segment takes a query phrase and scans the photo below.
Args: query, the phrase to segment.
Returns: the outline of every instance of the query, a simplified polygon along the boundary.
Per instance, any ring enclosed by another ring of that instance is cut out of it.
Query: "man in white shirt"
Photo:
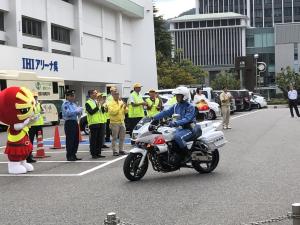
[[[298,117],[300,117],[299,112],[297,106],[297,91],[295,90],[294,89],[292,85],[290,87],[290,91],[288,92],[289,106],[292,119],[294,117],[293,108],[294,108],[296,113]]]

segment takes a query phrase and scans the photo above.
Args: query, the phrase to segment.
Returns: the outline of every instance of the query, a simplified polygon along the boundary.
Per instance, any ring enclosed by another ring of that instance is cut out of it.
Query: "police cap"
[[[67,91],[66,92],[66,96],[70,96],[75,95],[75,91],[73,90],[69,90]]]

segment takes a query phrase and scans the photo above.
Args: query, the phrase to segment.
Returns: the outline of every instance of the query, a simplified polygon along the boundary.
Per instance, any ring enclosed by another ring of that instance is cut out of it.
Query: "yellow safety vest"
[[[105,123],[104,122],[104,120],[102,112],[100,112],[100,110],[94,114],[92,115],[89,114],[87,110],[86,109],[87,117],[87,121],[89,126],[95,124]],[[92,110],[96,108],[97,106],[94,100],[90,99],[88,99],[86,103],[90,106]]]
[[[167,101],[167,105],[171,106],[177,103],[176,96],[173,96],[172,98]]]
[[[7,133],[8,131],[8,141],[11,142],[17,142],[24,138],[28,133],[29,129],[28,127],[24,127],[19,134],[15,135],[13,135],[10,133],[10,129],[8,127]]]
[[[42,115],[40,115],[39,119],[31,126],[40,126],[44,125],[44,116]],[[40,114],[42,110],[41,105],[39,102],[36,107],[36,110],[35,115]]]
[[[146,101],[149,107],[152,105],[151,109],[149,110],[147,110],[147,115],[148,117],[152,117],[159,113],[159,110],[157,108],[159,104],[159,99],[157,98],[156,97],[153,105],[153,101],[149,98],[147,98]]]
[[[144,110],[143,105],[137,106],[132,106],[131,102],[129,105],[128,117],[131,118],[145,117],[144,116]],[[143,98],[138,93],[134,91],[134,92],[131,93],[132,99],[133,97],[134,104],[142,103],[143,102]]]

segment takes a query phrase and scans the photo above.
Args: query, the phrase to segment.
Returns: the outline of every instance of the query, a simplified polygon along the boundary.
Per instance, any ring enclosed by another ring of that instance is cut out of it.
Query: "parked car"
[[[229,91],[232,95],[235,100],[236,107],[237,111],[247,111],[251,110],[251,108],[250,95],[248,90],[229,90]]]
[[[267,103],[266,99],[262,96],[258,94],[255,94],[251,92],[249,92],[251,97],[251,103],[254,109],[255,108],[261,109],[262,108],[267,107]]]
[[[219,104],[220,105],[221,105],[220,98],[221,97],[219,97],[222,91],[218,90],[214,91],[213,90],[214,96],[214,98],[215,102]],[[232,98],[230,104],[230,113],[233,114],[237,109],[236,105],[235,98]]]

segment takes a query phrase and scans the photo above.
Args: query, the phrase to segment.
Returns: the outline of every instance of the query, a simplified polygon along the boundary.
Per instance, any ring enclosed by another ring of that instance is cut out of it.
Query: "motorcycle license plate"
[[[207,155],[203,155],[193,154],[192,156],[192,160],[197,161],[204,161],[202,162],[211,161],[212,160],[211,156]]]

